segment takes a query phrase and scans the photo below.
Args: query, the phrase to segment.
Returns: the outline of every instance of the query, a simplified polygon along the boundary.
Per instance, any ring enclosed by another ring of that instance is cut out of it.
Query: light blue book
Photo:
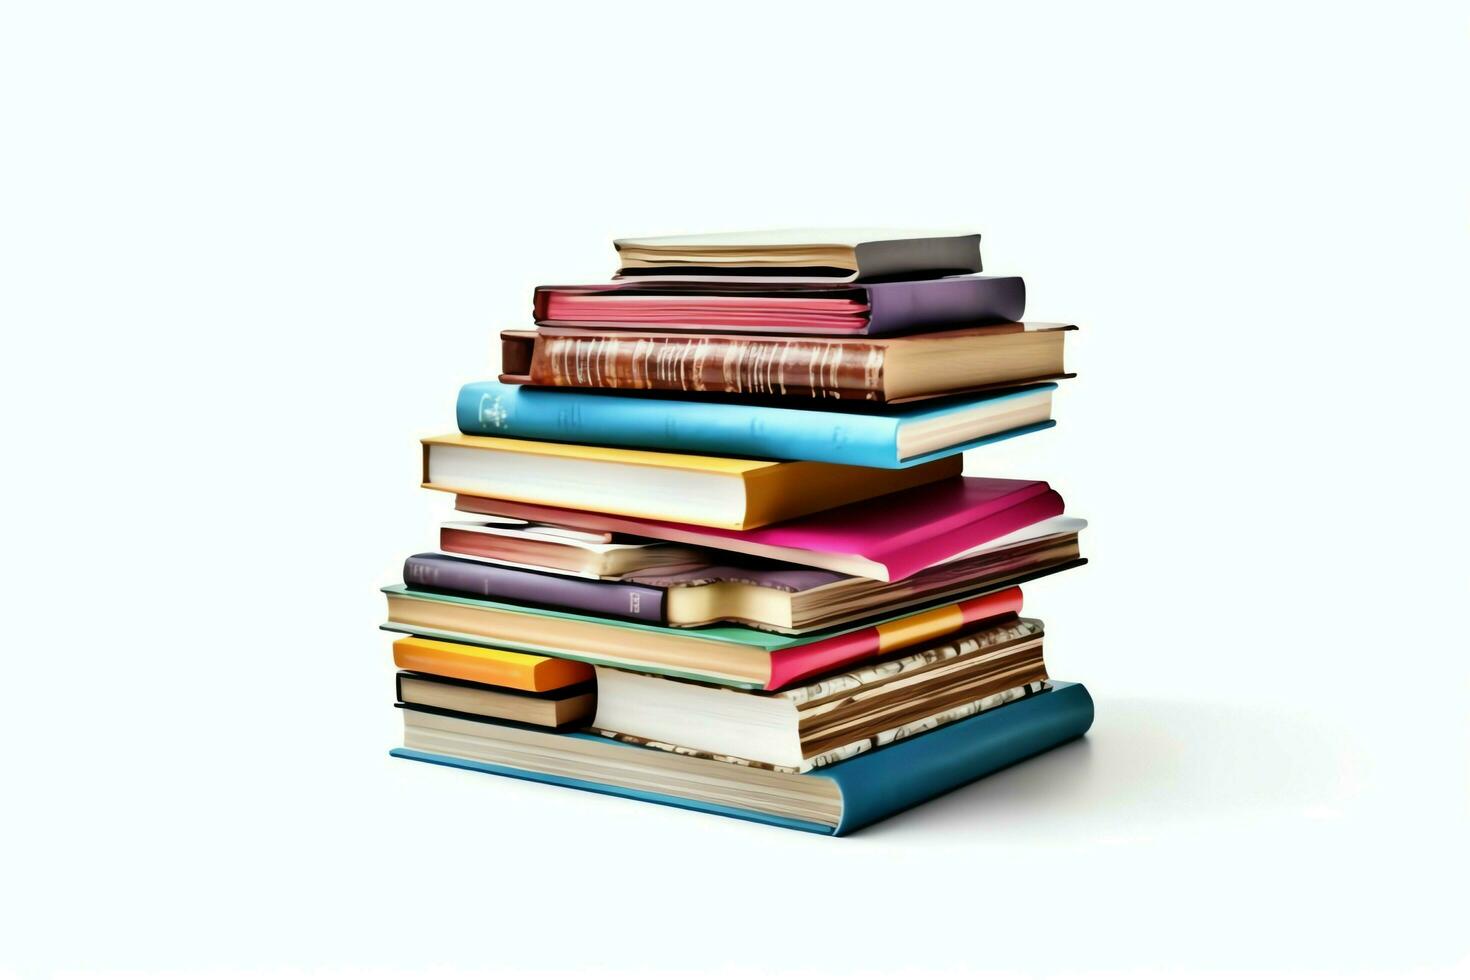
[[[392,749],[393,756],[706,812],[840,837],[1084,735],[1094,721],[1094,705],[1083,685],[1054,681],[1052,689],[806,773],[783,774],[632,745],[587,733],[553,733],[446,713],[442,717],[415,711],[405,704],[405,738],[419,746]],[[483,758],[454,755],[453,751],[468,751]],[[651,785],[685,788],[659,791]]]
[[[911,467],[988,443],[1051,427],[1051,396],[1057,385],[1050,383],[1014,390],[967,395],[910,405],[798,408],[665,398],[645,393],[620,394],[547,389],[485,381],[464,385],[457,400],[457,422],[462,433],[598,445],[640,447],[701,454],[825,462],[891,469]]]

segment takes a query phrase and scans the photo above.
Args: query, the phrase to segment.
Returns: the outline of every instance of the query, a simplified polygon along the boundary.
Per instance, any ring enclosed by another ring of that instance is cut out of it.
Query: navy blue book
[[[838,837],[876,822],[1083,735],[1094,721],[1093,701],[1081,684],[1055,682],[1052,689],[808,773],[796,774],[680,754],[582,733],[565,734],[405,708],[405,748],[391,750],[394,756],[701,811]]]

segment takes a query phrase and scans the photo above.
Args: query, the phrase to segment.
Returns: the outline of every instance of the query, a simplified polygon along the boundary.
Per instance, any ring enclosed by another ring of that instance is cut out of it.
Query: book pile
[[[980,276],[979,236],[844,231],[692,236],[617,241],[621,268],[612,284],[537,288],[534,331],[505,331],[500,379],[467,384],[457,396],[458,433],[423,440],[423,486],[453,494],[460,519],[441,525],[437,551],[408,558],[403,583],[385,589],[394,648],[406,741],[397,756],[585,789],[831,834],[843,834],[1083,734],[1092,722],[1092,702],[1083,686],[1050,680],[1043,659],[1043,623],[1022,616],[1021,583],[1081,564],[1078,521],[1045,481],[962,477],[962,451],[1048,427],[1068,325],[1020,323],[1026,295],[1020,278]]]

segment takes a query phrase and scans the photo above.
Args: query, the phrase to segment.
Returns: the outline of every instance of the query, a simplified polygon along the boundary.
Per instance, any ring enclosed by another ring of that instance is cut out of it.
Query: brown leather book
[[[856,400],[879,403],[894,403],[1069,377],[1064,368],[1064,341],[1071,324],[1012,323],[889,337],[826,338],[740,334],[697,334],[619,329],[541,327],[538,331],[503,331],[501,382],[556,387],[665,391],[697,396]]]

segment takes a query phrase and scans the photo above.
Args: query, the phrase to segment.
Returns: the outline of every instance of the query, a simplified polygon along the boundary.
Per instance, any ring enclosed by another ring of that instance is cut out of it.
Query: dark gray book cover
[[[786,229],[782,230],[618,239],[613,244],[619,255],[618,280],[699,280],[740,278],[752,281],[821,280],[842,282],[924,278],[981,272],[980,234],[872,229]],[[732,248],[756,257],[757,265],[736,264],[727,258]],[[840,265],[801,265],[797,262],[819,261],[826,256],[839,261]],[[707,265],[713,249],[719,250],[726,258]],[[782,255],[796,245],[799,256]],[[842,251],[851,251],[847,261],[843,261]],[[626,261],[630,254],[638,257],[632,264]]]

